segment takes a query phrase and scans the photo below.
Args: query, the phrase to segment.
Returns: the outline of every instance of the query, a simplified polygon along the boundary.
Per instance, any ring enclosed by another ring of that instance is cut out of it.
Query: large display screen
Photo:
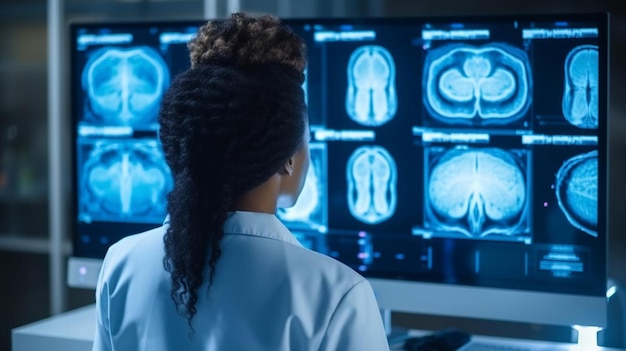
[[[606,287],[607,39],[600,15],[414,19],[317,19],[285,21],[308,42],[308,62],[305,88],[311,128],[311,165],[301,197],[293,208],[279,210],[277,215],[306,246],[344,262],[367,277],[602,296]],[[170,24],[73,26],[73,116],[75,121],[76,215],[75,256],[103,257],[107,247],[121,237],[159,225],[166,216],[165,197],[173,185],[158,142],[156,116],[160,99],[174,75],[189,66],[186,45],[200,23]]]
[[[110,244],[125,236],[154,227],[163,221],[166,215],[166,196],[173,186],[170,171],[165,162],[159,140],[157,119],[161,98],[175,75],[189,67],[189,56],[186,44],[197,33],[199,23],[185,23],[84,24],[72,26],[72,58],[71,73],[74,144],[76,229],[74,236],[74,256],[101,258]]]
[[[581,18],[494,18],[484,19],[389,20],[321,21],[295,21],[294,28],[307,40],[309,60],[306,85],[315,151],[311,155],[314,167],[300,202],[309,205],[322,203],[323,217],[305,207],[298,216],[280,216],[288,223],[311,223],[308,230],[318,230],[322,235],[302,233],[318,249],[346,263],[367,276],[373,277],[580,294],[603,295],[605,289],[606,217],[606,36],[599,23]]]

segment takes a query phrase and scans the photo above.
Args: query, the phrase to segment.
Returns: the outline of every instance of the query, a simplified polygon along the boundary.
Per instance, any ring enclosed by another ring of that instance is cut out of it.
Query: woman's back
[[[119,350],[358,350],[384,350],[388,348],[377,308],[369,283],[351,269],[335,260],[302,247],[276,217],[269,214],[246,212],[230,213],[225,225],[222,252],[213,284],[208,291],[205,283],[198,291],[197,313],[193,321],[193,335],[185,317],[178,314],[170,296],[170,276],[162,267],[164,227],[126,238],[111,248],[101,274],[106,286],[98,286],[99,307],[99,320],[107,320],[106,315],[117,316],[108,320],[109,325],[99,325],[99,334],[111,334],[111,343]],[[97,345],[96,350],[108,350],[110,345],[105,342]],[[95,342],[108,339],[98,335]]]

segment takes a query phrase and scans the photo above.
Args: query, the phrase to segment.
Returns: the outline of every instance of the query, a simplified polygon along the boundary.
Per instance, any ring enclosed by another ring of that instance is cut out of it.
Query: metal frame
[[[67,230],[67,206],[64,200],[66,187],[64,181],[64,170],[67,170],[66,160],[63,156],[64,146],[63,142],[64,128],[63,118],[65,114],[63,81],[62,77],[66,67],[63,63],[64,45],[64,0],[48,0],[47,24],[48,32],[48,139],[49,146],[48,150],[49,158],[48,164],[49,174],[49,223],[50,297],[50,311],[53,315],[66,311],[66,289],[64,285],[65,281],[63,273],[64,259],[63,237]]]

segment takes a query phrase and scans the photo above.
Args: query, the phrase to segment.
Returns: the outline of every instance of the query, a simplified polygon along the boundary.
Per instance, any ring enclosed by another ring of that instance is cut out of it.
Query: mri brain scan
[[[310,146],[311,160],[304,186],[300,195],[295,205],[290,208],[282,208],[277,211],[277,216],[288,225],[291,229],[307,229],[325,232],[327,228],[326,213],[326,186],[324,170],[325,160],[325,150],[322,145],[312,143]]]
[[[424,92],[423,97],[424,104],[431,116],[440,121],[451,124],[508,124],[525,116],[531,101],[531,77],[528,57],[524,51],[506,44],[488,44],[479,47],[461,44],[452,44],[430,51],[427,55],[424,68],[423,81]]]
[[[431,226],[436,230],[460,233],[468,237],[478,238],[493,234],[510,236],[520,233],[520,228],[526,214],[527,200],[527,191],[525,169],[521,166],[520,157],[509,151],[493,148],[478,149],[462,148],[453,148],[445,151],[433,157],[426,190],[427,216]]]
[[[374,127],[382,125],[394,118],[397,108],[397,96],[395,84],[395,64],[391,55],[388,50],[380,46],[372,45],[366,45],[356,49],[350,57],[347,69],[348,83],[346,98],[346,110],[350,118],[357,123],[366,126]]]
[[[149,47],[135,47],[133,48],[104,48],[93,52],[83,70],[82,77],[82,85],[87,98],[89,108],[93,116],[93,121],[104,124],[137,126],[138,124],[155,123],[162,95],[169,84],[169,69],[159,54]]]
[[[114,219],[120,221],[147,221],[162,220],[166,214],[165,206],[167,193],[171,190],[172,182],[169,170],[163,159],[162,153],[158,147],[156,141],[134,141],[132,142],[104,143],[94,145],[81,169],[81,184],[83,188],[81,202],[84,215],[93,219]]]
[[[571,158],[563,163],[556,176],[556,192],[558,203],[561,209],[570,223],[576,228],[585,232],[593,236],[597,236],[597,204],[598,182],[598,155],[596,150],[588,153],[582,154]]]
[[[390,218],[395,212],[397,197],[396,185],[397,177],[397,170],[395,162],[387,150],[379,146],[363,146],[354,151],[347,162],[347,174],[348,192],[347,196],[349,211],[355,219],[367,224],[378,224]]]
[[[593,45],[581,45],[571,50],[567,56],[564,64],[565,76],[564,91],[562,103],[562,109],[565,119],[573,125],[580,128],[593,129],[598,128],[598,65],[599,61],[598,54],[598,47]]]

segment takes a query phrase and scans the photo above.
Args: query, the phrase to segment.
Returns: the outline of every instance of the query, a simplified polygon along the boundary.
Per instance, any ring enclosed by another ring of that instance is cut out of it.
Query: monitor
[[[583,325],[604,326],[606,322],[608,35],[607,14],[589,15],[511,16],[443,18],[302,20],[290,23],[308,42],[307,93],[313,144],[311,175],[293,213],[281,217],[294,228],[320,232],[311,236],[304,230],[299,231],[315,249],[337,258],[370,279],[381,308],[407,312],[554,325]]]
[[[158,137],[157,117],[162,95],[167,90],[172,79],[190,66],[187,43],[196,33],[201,21],[180,22],[102,23],[74,23],[70,25],[70,92],[73,140],[72,146],[73,174],[73,216],[72,227],[73,251],[68,263],[68,286],[94,288],[104,255],[110,245],[125,236],[150,229],[162,223],[166,216],[166,196],[173,186],[170,172],[164,158]]]
[[[292,19],[284,21],[308,42],[308,62],[305,85],[311,131],[311,165],[301,197],[293,208],[279,210],[277,215],[305,246],[340,260],[369,279],[383,310],[542,324],[606,326],[607,220],[608,16],[604,14],[433,18]],[[195,30],[191,25],[153,24],[123,25],[76,25],[72,27],[72,99],[75,139],[75,213],[74,254],[69,266],[70,285],[94,286],[99,265],[107,247],[121,237],[159,225],[165,215],[165,195],[172,184],[156,138],[155,107],[170,78],[188,65],[184,43]]]

